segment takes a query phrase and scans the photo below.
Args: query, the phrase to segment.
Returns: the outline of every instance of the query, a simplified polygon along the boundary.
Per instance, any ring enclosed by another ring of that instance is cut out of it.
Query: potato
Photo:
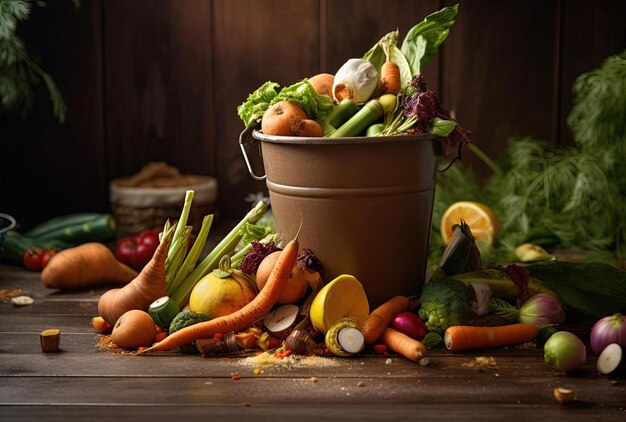
[[[152,318],[148,313],[140,310],[130,310],[123,314],[116,323],[113,329],[111,337],[111,341],[118,346],[127,349],[135,349],[142,346],[151,346],[154,341],[156,333],[156,325]]]

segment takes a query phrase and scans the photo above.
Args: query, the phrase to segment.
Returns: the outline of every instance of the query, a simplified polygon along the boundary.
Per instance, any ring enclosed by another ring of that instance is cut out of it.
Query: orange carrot
[[[400,76],[400,71],[399,66],[388,59],[382,66],[380,74],[381,76],[381,91],[384,95],[385,93],[392,94],[398,94],[400,90],[401,81]]]
[[[478,326],[452,326],[447,329],[444,334],[444,341],[447,349],[453,351],[497,347],[518,344],[534,339],[537,334],[537,325],[520,323],[501,326],[488,327]]]
[[[294,128],[298,127],[300,121],[308,118],[304,110],[297,105],[289,101],[283,100],[273,105],[267,109],[262,118],[261,125],[263,133],[267,135],[286,136],[298,136],[294,132]]]
[[[123,287],[118,289],[112,289],[104,293],[100,298],[98,304],[98,310],[101,317],[108,323],[114,326],[119,318],[125,313],[130,310],[138,310],[147,311],[149,305],[157,299],[167,295],[167,291],[165,285],[165,263],[175,227],[172,227],[163,237],[163,239],[156,250],[151,259],[138,275],[130,283]]]
[[[60,251],[54,255],[41,273],[41,280],[45,287],[57,289],[79,289],[106,282],[122,284],[127,284],[137,276],[137,272],[117,260],[109,248],[101,243],[92,242]]]
[[[383,333],[381,338],[383,342],[388,348],[410,360],[418,362],[427,355],[427,349],[422,343],[398,331],[391,328],[386,328]]]
[[[362,331],[365,337],[366,344],[371,344],[375,343],[396,315],[407,310],[409,303],[409,299],[404,296],[396,296],[381,305],[372,312],[370,314],[363,326]]]
[[[314,120],[308,119],[301,119],[297,120],[292,120],[293,125],[292,130],[294,136],[309,137],[319,137],[323,136],[323,130],[319,123]]]
[[[255,322],[267,315],[279,298],[289,279],[292,269],[296,262],[299,246],[297,233],[295,238],[286,245],[279,257],[266,284],[257,296],[250,302],[242,308],[230,314],[186,327],[171,334],[163,340],[137,354],[141,354],[151,351],[166,351],[202,338],[211,338],[217,333],[237,332],[249,328]]]

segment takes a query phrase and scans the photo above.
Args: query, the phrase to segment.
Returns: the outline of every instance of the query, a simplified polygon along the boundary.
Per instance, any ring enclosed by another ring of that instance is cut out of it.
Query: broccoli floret
[[[421,307],[418,313],[420,317],[424,322],[428,330],[442,334],[448,326],[467,324],[473,316],[473,312],[468,302],[467,292],[467,288],[465,284],[452,278],[444,278],[431,279],[424,287],[421,296]]]
[[[168,332],[170,335],[175,332],[189,326],[202,322],[210,320],[209,316],[203,313],[198,313],[191,311],[183,311],[178,313],[171,323]],[[197,351],[193,343],[189,343],[191,344],[184,345],[179,348],[180,351],[187,354],[196,353]]]

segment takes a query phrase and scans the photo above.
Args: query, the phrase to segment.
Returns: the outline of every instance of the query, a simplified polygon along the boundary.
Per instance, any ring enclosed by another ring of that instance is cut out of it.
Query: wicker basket
[[[194,190],[194,197],[187,224],[193,227],[196,234],[199,230],[204,216],[215,212],[215,203],[217,199],[217,182],[215,178],[204,176],[194,176],[200,183],[188,186],[160,188],[130,187],[120,186],[119,182],[124,179],[113,179],[109,185],[109,199],[112,212],[116,220],[118,238],[134,234],[143,230],[165,225],[167,219],[173,221],[178,219],[182,210],[186,190]]]

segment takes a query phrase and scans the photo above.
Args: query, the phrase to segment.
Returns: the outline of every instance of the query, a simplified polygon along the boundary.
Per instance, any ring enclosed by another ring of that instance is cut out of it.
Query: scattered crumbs
[[[360,380],[357,384],[357,387],[364,387],[366,386],[365,382],[361,381]]]
[[[385,360],[385,364],[389,365],[390,364],[392,363],[392,359],[389,358]]]
[[[339,388],[343,391],[344,391],[347,389],[344,387]]]
[[[111,335],[102,336],[96,344],[96,348],[100,350],[108,350],[114,353],[125,355],[132,355],[136,354],[135,352],[127,349],[122,348],[114,344],[111,340]]]
[[[257,367],[253,369],[252,373],[255,375],[260,375],[264,373],[264,371]]]
[[[298,355],[292,354],[284,358],[276,357],[273,353],[263,352],[256,355],[247,357],[240,360],[240,363],[247,365],[252,365],[256,367],[263,366],[279,366],[287,369],[307,367],[330,367],[339,366],[345,363],[339,358],[322,357],[313,355],[309,356]]]
[[[209,381],[205,382],[205,385],[211,385],[214,383],[212,381]]]
[[[421,366],[428,366],[430,363],[429,358],[421,358],[418,363]]]
[[[316,377],[312,377],[311,376],[310,381],[314,383],[318,382],[318,379]]]
[[[231,377],[239,374],[239,372],[232,372],[230,373]]]
[[[494,375],[495,377],[499,377],[500,375],[500,374],[496,372]]]
[[[489,368],[493,369],[497,368],[497,363],[495,357],[491,356],[476,356],[473,361],[467,362],[462,364],[462,366],[470,368],[478,368],[479,371],[482,370],[484,371],[485,368]]]
[[[515,346],[516,348],[521,349],[536,349],[537,347],[537,341],[535,340],[530,340],[532,341],[525,342]]]
[[[242,378],[238,375],[232,375],[231,378],[233,380],[239,380]]]
[[[617,379],[613,379],[610,381],[611,385],[619,385],[619,381]]]

